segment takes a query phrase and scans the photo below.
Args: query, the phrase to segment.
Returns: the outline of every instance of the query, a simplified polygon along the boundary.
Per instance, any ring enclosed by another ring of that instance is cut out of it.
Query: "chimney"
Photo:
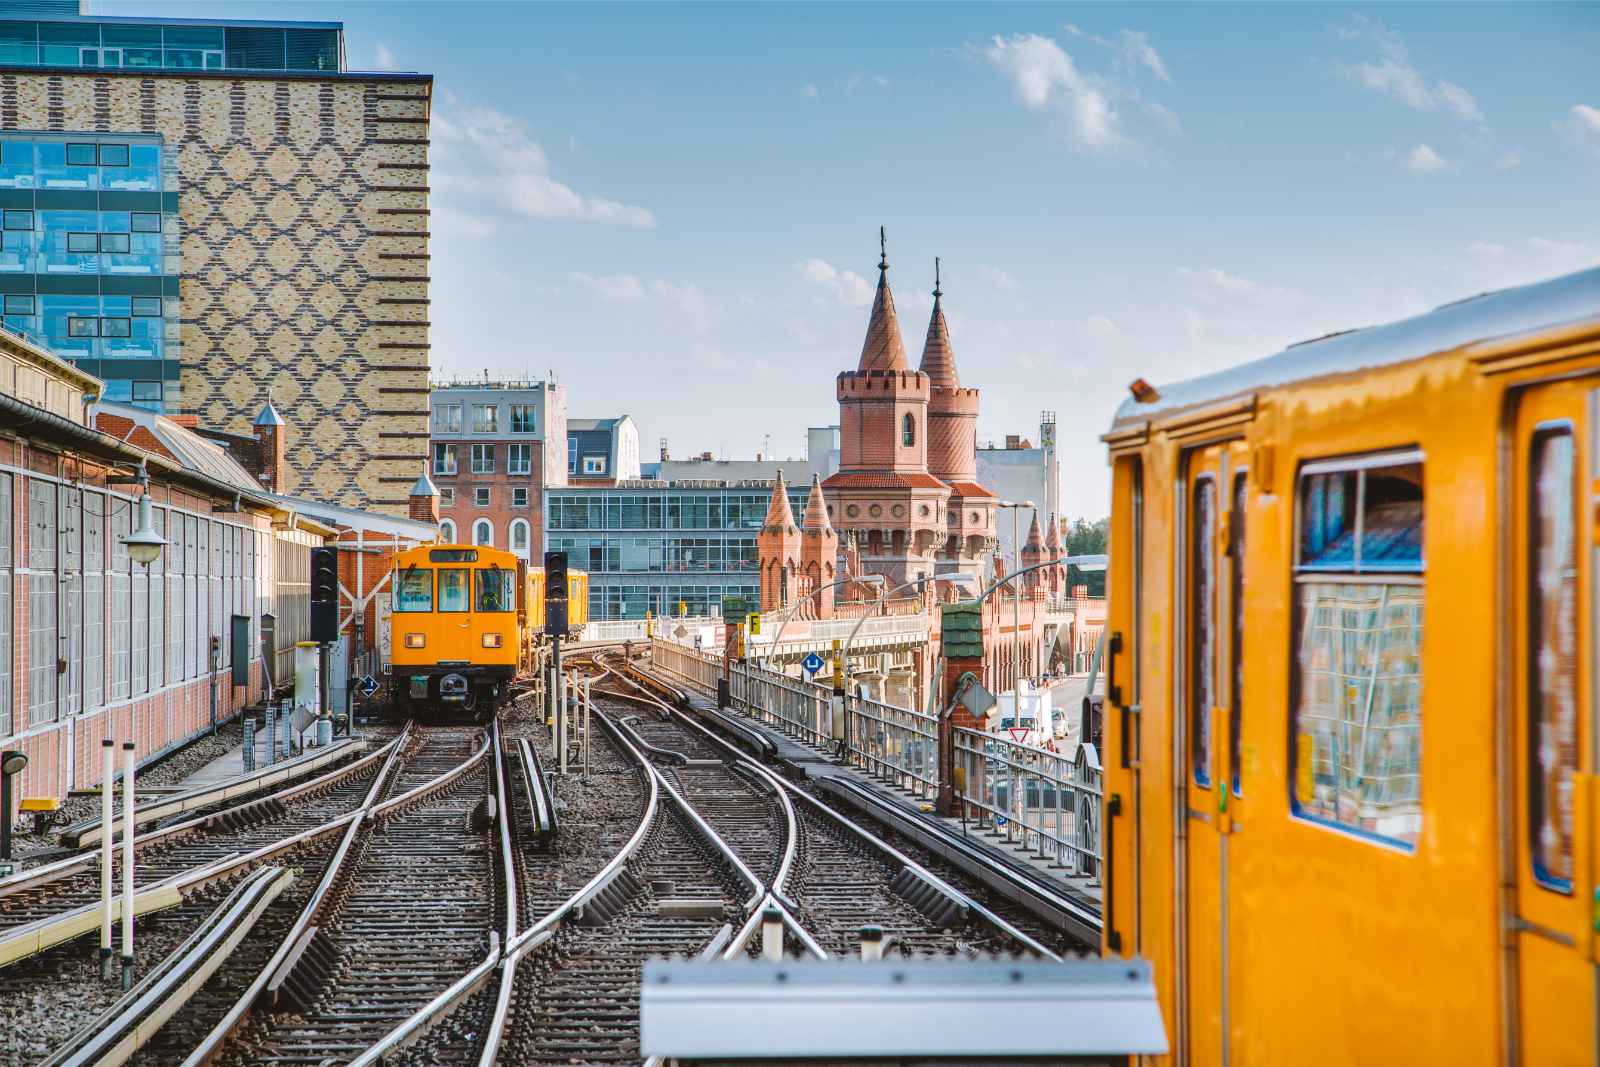
[[[408,514],[412,519],[437,525],[440,521],[439,508],[439,493],[429,477],[425,463],[423,472],[410,491],[408,501]]]
[[[253,425],[253,431],[257,444],[258,456],[256,470],[258,479],[267,490],[276,493],[284,493],[287,470],[286,458],[287,436],[287,426],[285,421],[269,401],[257,417]]]
[[[1008,434],[1006,437],[1006,450],[1018,450],[1020,446],[1020,436],[1015,434]]]

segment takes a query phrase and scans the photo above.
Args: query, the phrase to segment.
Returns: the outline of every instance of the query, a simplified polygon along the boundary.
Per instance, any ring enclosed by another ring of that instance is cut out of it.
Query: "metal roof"
[[[1417,316],[1382,325],[1343,332],[1292,345],[1277,354],[1208,375],[1158,387],[1159,399],[1149,404],[1126,399],[1116,413],[1112,426],[1140,421],[1250,393],[1259,389],[1331,375],[1393,365],[1459,348],[1470,343],[1508,337],[1538,329],[1586,321],[1600,321],[1600,267],[1536,283],[1492,292],[1453,302]]]
[[[154,412],[130,405],[100,401],[93,410],[123,418],[148,430],[175,459],[185,467],[233,487],[242,492],[262,495],[262,488],[251,475],[225,448]]]

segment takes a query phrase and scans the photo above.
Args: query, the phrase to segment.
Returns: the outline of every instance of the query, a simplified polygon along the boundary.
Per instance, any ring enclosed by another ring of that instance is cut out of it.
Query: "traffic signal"
[[[562,637],[568,635],[568,598],[569,594],[568,559],[566,552],[546,552],[544,558],[545,586],[544,594],[545,602],[546,634],[553,637]]]
[[[331,546],[319,546],[312,549],[311,565],[310,624],[312,640],[320,643],[337,641],[339,626],[339,605],[338,550]]]

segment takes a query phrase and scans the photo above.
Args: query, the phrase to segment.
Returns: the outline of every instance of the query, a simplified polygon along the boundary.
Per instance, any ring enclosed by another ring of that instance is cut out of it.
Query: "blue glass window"
[[[125,167],[129,165],[129,148],[128,144],[112,143],[103,143],[98,145],[98,162],[100,166]]]
[[[97,165],[96,145],[92,143],[75,143],[69,142],[66,146],[66,163],[75,166],[93,166]]]
[[[8,210],[3,211],[3,225],[5,230],[22,230],[31,231],[34,227],[34,216],[31,210]]]

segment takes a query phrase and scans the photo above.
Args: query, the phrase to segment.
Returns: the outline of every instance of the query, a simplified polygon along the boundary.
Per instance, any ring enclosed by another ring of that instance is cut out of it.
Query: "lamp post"
[[[882,575],[868,575],[859,577],[849,577],[832,582],[815,589],[798,600],[781,619],[779,628],[771,643],[771,651],[766,658],[769,663],[777,651],[781,637],[787,624],[805,601],[831,588],[854,583],[871,584],[881,587],[887,582]]]
[[[859,618],[844,642],[841,651],[842,668],[845,672],[846,680],[843,708],[845,719],[845,739],[846,753],[849,753],[850,737],[848,668],[850,647],[865,621],[873,615],[873,611],[867,611]],[[875,603],[875,607],[885,605],[889,597],[902,590],[931,581],[969,581],[973,576],[960,572],[949,572],[937,574],[919,576],[883,594]]]
[[[1012,591],[1013,606],[1014,670],[1013,687],[1014,703],[1018,699],[1017,692],[1020,683],[1021,671],[1020,608],[1020,589],[1014,587]],[[1020,567],[1020,545],[1018,520],[1021,508],[1034,508],[1034,503],[1028,499],[1020,502],[1003,501],[998,504],[1000,508],[1013,510],[1013,558],[1011,571],[1018,571]]]
[[[20,750],[8,750],[0,753],[0,861],[10,862],[12,858],[12,818],[13,778],[28,765],[28,756]]]

